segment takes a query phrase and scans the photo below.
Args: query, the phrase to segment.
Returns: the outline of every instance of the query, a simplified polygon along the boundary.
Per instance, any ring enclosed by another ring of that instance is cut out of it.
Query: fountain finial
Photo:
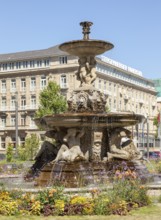
[[[93,23],[89,21],[83,21],[85,22],[80,22],[80,24],[83,28],[82,27],[83,31],[82,33],[84,34],[83,39],[84,40],[89,40],[90,28],[91,25],[92,27]]]

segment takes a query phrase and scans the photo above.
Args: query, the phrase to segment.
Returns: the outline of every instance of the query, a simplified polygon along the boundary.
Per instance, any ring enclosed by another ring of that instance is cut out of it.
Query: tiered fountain
[[[106,97],[92,85],[96,78],[96,61],[95,56],[103,53],[113,48],[113,44],[105,41],[89,39],[91,22],[84,21],[79,24],[83,27],[83,39],[64,43],[59,46],[60,50],[64,51],[72,55],[79,57],[79,66],[76,74],[80,82],[80,87],[72,92],[71,96],[68,101],[68,112],[63,114],[51,115],[47,115],[40,119],[36,119],[37,124],[41,125],[46,130],[49,137],[55,138],[57,142],[61,143],[59,150],[52,163],[50,163],[43,168],[37,181],[40,186],[51,184],[57,181],[61,181],[66,187],[74,187],[87,186],[98,183],[106,183],[109,170],[111,169],[111,161],[116,160],[125,160],[130,164],[136,165],[141,158],[141,154],[135,146],[132,139],[130,131],[124,128],[135,125],[141,122],[144,116],[132,112],[106,113]]]

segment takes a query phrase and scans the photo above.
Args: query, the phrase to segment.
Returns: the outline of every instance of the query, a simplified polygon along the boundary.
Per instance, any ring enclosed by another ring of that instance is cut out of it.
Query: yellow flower
[[[83,213],[89,215],[93,213],[94,209],[94,204],[92,203],[88,203],[84,205],[83,209]]]
[[[87,203],[90,199],[86,198],[88,197],[78,196],[76,196],[72,198],[70,202],[72,204],[83,204]]]
[[[119,174],[118,178],[121,179],[122,179],[123,175],[122,177],[122,174]]]
[[[11,199],[9,193],[10,192],[5,191],[1,191],[0,194],[0,200],[4,200],[7,201]]]
[[[55,208],[59,211],[64,211],[64,209],[65,205],[64,200],[56,200],[55,203]]]
[[[54,193],[58,192],[57,191],[56,189],[50,189],[49,192],[49,197],[53,197]]]
[[[36,201],[32,204],[31,209],[31,213],[34,215],[40,215],[41,206],[40,201]]]
[[[96,187],[94,190],[93,188],[90,192],[93,194],[95,194],[96,192],[96,195],[99,191]]]

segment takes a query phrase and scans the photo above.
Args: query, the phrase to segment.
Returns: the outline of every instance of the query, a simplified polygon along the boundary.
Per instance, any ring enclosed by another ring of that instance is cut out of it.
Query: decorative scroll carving
[[[92,89],[94,90],[89,90],[91,89],[84,91],[83,90],[79,91],[74,91],[68,101],[68,111],[71,112],[105,112],[105,107],[106,103],[105,96],[99,91]]]

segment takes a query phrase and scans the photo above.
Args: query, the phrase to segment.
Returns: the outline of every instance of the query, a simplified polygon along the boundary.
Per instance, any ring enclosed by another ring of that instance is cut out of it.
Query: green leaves
[[[60,88],[55,82],[51,81],[50,81],[48,85],[40,94],[40,104],[39,108],[36,112],[35,117],[39,117],[38,118],[45,116],[43,115],[52,114],[57,114],[66,111],[67,108],[66,101],[63,95],[62,96],[60,92]]]

